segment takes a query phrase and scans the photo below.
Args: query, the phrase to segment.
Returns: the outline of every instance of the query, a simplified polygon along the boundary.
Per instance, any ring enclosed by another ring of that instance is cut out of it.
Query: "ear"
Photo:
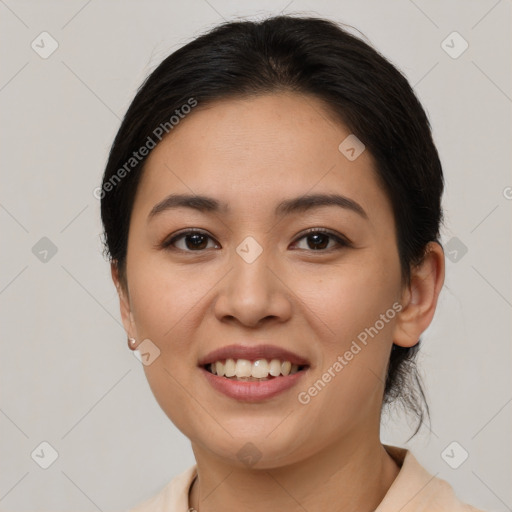
[[[430,242],[427,247],[425,257],[420,264],[411,268],[411,277],[409,285],[403,289],[401,304],[403,308],[398,315],[393,338],[393,343],[403,347],[411,347],[416,345],[421,335],[431,323],[436,309],[438,298],[444,282],[445,272],[445,261],[443,248],[436,242]]]
[[[138,341],[137,334],[130,303],[129,295],[127,287],[127,283],[125,283],[121,280],[118,266],[116,261],[111,262],[111,273],[112,279],[117,290],[120,303],[120,311],[122,320],[126,333],[129,338],[134,338]]]

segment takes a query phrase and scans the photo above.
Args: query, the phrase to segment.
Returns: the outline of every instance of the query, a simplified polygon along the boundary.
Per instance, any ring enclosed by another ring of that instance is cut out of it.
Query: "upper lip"
[[[218,361],[229,359],[245,359],[253,361],[260,359],[268,359],[266,360],[278,359],[282,361],[289,361],[300,366],[309,365],[308,361],[304,358],[284,348],[272,345],[265,344],[265,345],[250,346],[242,345],[231,345],[219,348],[210,352],[206,355],[200,358],[198,365],[203,366]]]

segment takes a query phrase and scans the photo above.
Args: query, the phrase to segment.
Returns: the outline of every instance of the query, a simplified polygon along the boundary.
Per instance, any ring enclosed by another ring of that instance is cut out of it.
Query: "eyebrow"
[[[335,206],[352,211],[364,218],[368,220],[368,215],[359,203],[345,196],[337,194],[311,194],[285,200],[278,204],[275,209],[275,215],[289,215],[293,213],[304,212],[316,208],[328,206]],[[171,194],[155,205],[150,212],[148,216],[148,221],[164,211],[180,208],[189,208],[200,212],[227,213],[230,211],[228,205],[220,202],[214,198],[202,195]]]

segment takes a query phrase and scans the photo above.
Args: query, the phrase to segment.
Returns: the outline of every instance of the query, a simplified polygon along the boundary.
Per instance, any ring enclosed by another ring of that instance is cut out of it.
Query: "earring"
[[[128,340],[128,344],[129,348],[133,349],[134,346],[136,342],[136,339],[134,338],[129,337]]]

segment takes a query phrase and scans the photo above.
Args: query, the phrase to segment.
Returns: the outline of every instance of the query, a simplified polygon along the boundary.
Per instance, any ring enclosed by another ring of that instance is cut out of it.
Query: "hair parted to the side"
[[[274,16],[261,21],[234,21],[224,23],[193,40],[164,59],[140,87],[123,120],[112,146],[103,179],[103,187],[126,165],[135,150],[144,145],[158,127],[165,123],[193,97],[200,107],[217,100],[288,91],[312,96],[322,101],[330,113],[361,140],[374,158],[378,177],[393,207],[403,283],[409,283],[411,267],[421,262],[429,241],[439,242],[439,231],[442,220],[441,199],[444,185],[442,169],[426,114],[406,78],[387,60],[368,44],[333,22],[325,19],[293,16]],[[129,226],[135,194],[144,169],[145,156],[113,187],[101,195],[101,213],[104,230],[105,255],[117,264],[122,282],[126,283],[125,269]],[[410,348],[393,345],[389,363],[383,403],[399,402],[417,416],[416,435],[429,411],[416,366],[416,357],[420,343]]]

